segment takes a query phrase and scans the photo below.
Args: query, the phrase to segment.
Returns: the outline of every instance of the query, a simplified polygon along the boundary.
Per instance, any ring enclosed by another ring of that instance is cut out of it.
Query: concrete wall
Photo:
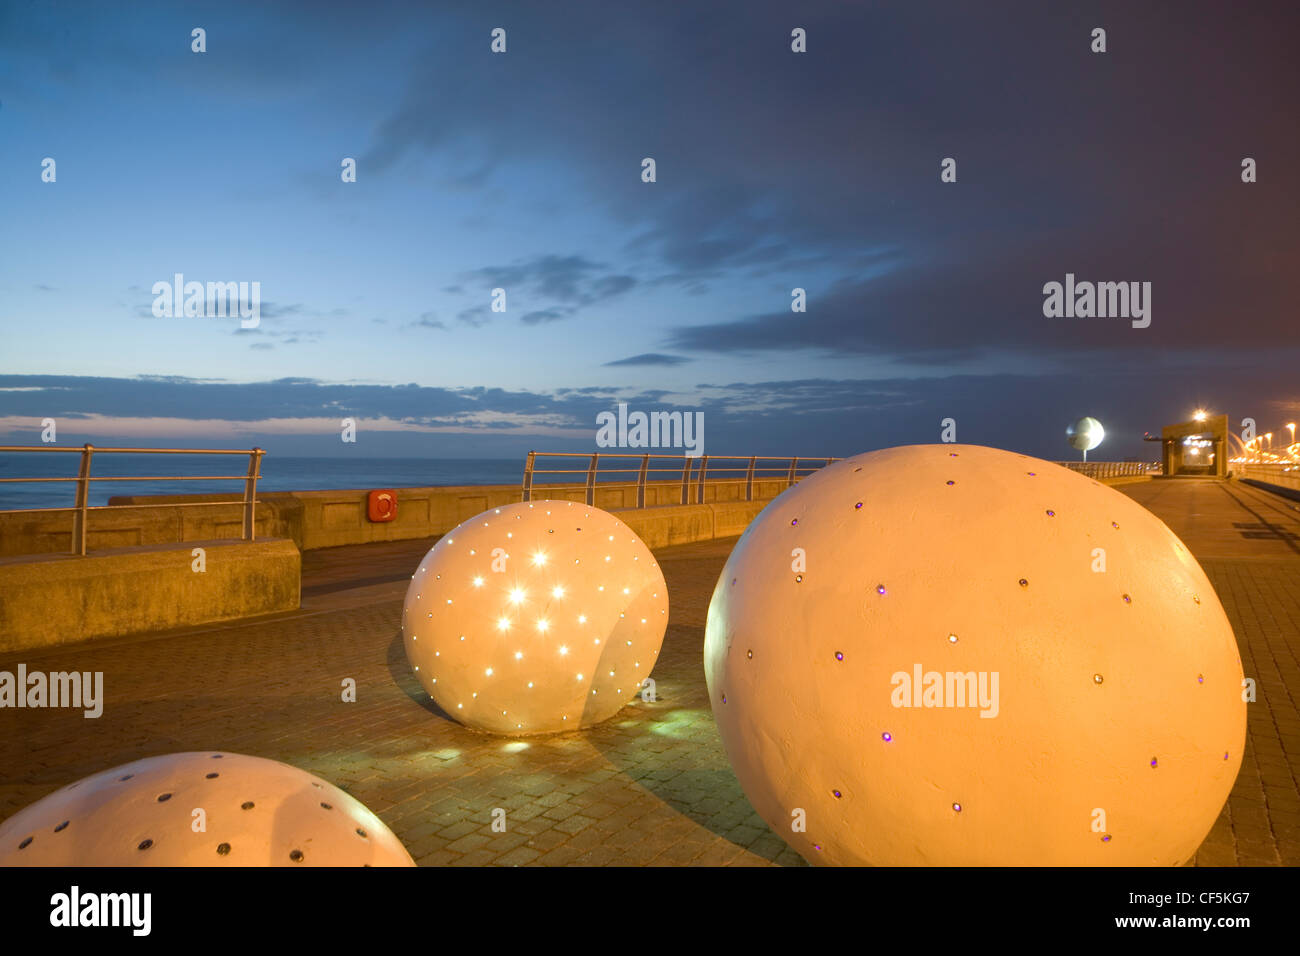
[[[634,530],[650,548],[655,549],[675,545],[740,535],[748,525],[770,501],[753,501],[681,506],[667,506],[650,509],[637,509],[617,512],[617,517]]]
[[[521,489],[516,485],[397,488],[397,518],[391,522],[369,522],[366,511],[368,490],[350,490],[260,493],[256,510],[256,536],[290,538],[303,550],[382,541],[402,540],[442,535],[463,521],[490,508],[521,500]],[[243,511],[239,505],[206,505],[204,501],[229,500],[229,495],[179,495],[175,496],[120,496],[110,499],[116,507],[91,511],[88,520],[87,546],[89,551],[240,537]],[[67,553],[71,548],[72,519],[71,512],[16,513],[0,511],[0,556]],[[595,504],[606,511],[636,507],[636,488],[597,487]],[[680,506],[681,481],[648,482],[646,506]],[[744,502],[744,482],[704,482],[705,503]],[[536,485],[533,498],[585,501],[585,489]],[[754,500],[769,500],[787,488],[785,479],[767,479],[754,481]],[[689,485],[690,502],[697,500],[698,484]],[[132,505],[161,504],[167,507],[137,508]]]
[[[115,507],[89,511],[87,526],[87,551],[91,552],[109,549],[239,538],[242,533],[242,510],[240,506],[198,504],[205,496],[177,496],[171,501],[192,503],[184,507],[145,508]],[[59,511],[34,513],[0,512],[0,557],[18,555],[69,554],[72,542],[72,512]],[[256,534],[258,538],[295,538],[294,532],[301,522],[301,505],[290,496],[277,496],[276,502],[259,505],[256,514]],[[155,498],[150,501],[165,501],[169,499]],[[222,500],[221,496],[206,496]]]
[[[1300,499],[1300,466],[1285,465],[1278,463],[1259,464],[1249,463],[1242,463],[1235,466],[1235,474],[1243,481],[1293,499]]]
[[[0,653],[225,620],[295,609],[299,606],[301,555],[291,540],[269,539],[252,543],[221,541],[188,542],[183,546],[157,546],[119,550],[81,557],[54,555],[22,560],[0,560]],[[200,574],[192,569],[194,546],[206,549],[206,570]]]
[[[1162,476],[1154,475],[1140,475],[1138,476],[1124,476],[1096,479],[1102,484],[1113,486],[1144,482],[1153,480]]]

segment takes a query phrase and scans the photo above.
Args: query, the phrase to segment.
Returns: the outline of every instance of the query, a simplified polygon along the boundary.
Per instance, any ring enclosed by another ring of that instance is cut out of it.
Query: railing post
[[[703,504],[705,499],[705,492],[704,488],[708,461],[708,455],[703,455],[700,460],[700,467],[699,476],[697,482],[697,504]]]
[[[790,469],[788,474],[787,487],[792,487],[795,481],[799,458],[796,457],[791,459]]]
[[[84,556],[86,552],[88,495],[89,481],[94,446],[86,442],[82,451],[76,497],[76,506],[71,545],[71,554]]]
[[[746,487],[746,492],[745,501],[753,501],[753,485],[756,460],[756,456],[751,456],[747,470]]]
[[[685,505],[689,503],[688,492],[688,484],[691,470],[693,463],[693,459],[689,457],[683,456],[684,463],[683,468],[681,486],[680,504]]]
[[[255,541],[255,517],[256,487],[260,472],[260,460],[265,451],[256,446],[249,452],[250,458],[248,472],[245,483],[243,511],[243,540],[250,541]]]
[[[595,483],[599,453],[592,453],[588,471],[586,489],[586,504],[590,506],[594,506]]]
[[[522,502],[529,502],[531,499],[533,476],[535,461],[535,451],[528,451],[527,456],[523,479],[522,494]]]
[[[648,472],[649,454],[643,455],[638,477],[637,494],[637,508],[644,508],[645,506],[647,476]]]

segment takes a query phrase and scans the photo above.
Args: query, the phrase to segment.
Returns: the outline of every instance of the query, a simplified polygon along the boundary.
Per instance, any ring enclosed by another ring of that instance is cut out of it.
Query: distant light
[[[481,577],[475,577],[472,582],[475,587],[482,587],[484,583],[484,579]]]
[[[1206,411],[1202,409],[1197,409],[1193,415],[1193,419],[1198,422],[1204,422],[1209,417]]]
[[[525,593],[523,589],[519,588],[514,588],[510,593],[510,598],[511,602],[517,604],[522,602],[525,597]]]
[[[559,648],[559,652],[562,656],[567,655],[568,651],[567,646],[562,646]]]
[[[535,553],[532,559],[533,564],[537,566],[544,566],[546,562],[546,555],[540,551]]]
[[[510,627],[510,623],[509,619],[505,617],[498,618],[497,626],[499,630],[508,630]]]
[[[565,592],[563,587],[558,585],[553,589],[552,593],[555,598],[561,598],[564,596]]]
[[[549,622],[544,619],[539,619],[537,622],[537,628],[539,632],[545,633],[549,628]]]

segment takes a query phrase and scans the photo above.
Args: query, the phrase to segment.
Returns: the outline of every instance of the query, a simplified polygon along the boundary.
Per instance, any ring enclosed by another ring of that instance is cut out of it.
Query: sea
[[[271,455],[263,457],[258,492],[417,487],[486,484],[522,484],[524,456],[506,459],[290,457]],[[222,493],[240,499],[249,458],[235,455],[162,455],[102,454],[93,458],[91,477],[113,477],[125,480],[91,481],[89,505],[106,505],[113,495],[200,494]],[[0,510],[72,507],[75,503],[76,480],[42,483],[0,482]],[[77,453],[0,453],[0,478],[77,478],[81,456]],[[211,476],[240,476],[239,480],[207,481],[165,481],[158,478],[175,475]],[[535,481],[558,480],[562,477],[537,475]]]

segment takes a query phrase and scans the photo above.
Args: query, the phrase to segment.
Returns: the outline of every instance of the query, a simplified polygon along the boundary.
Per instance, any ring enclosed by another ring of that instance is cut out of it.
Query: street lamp
[[[1203,422],[1207,420],[1208,416],[1207,412],[1202,409],[1197,409],[1193,415],[1193,419],[1198,422]]]

